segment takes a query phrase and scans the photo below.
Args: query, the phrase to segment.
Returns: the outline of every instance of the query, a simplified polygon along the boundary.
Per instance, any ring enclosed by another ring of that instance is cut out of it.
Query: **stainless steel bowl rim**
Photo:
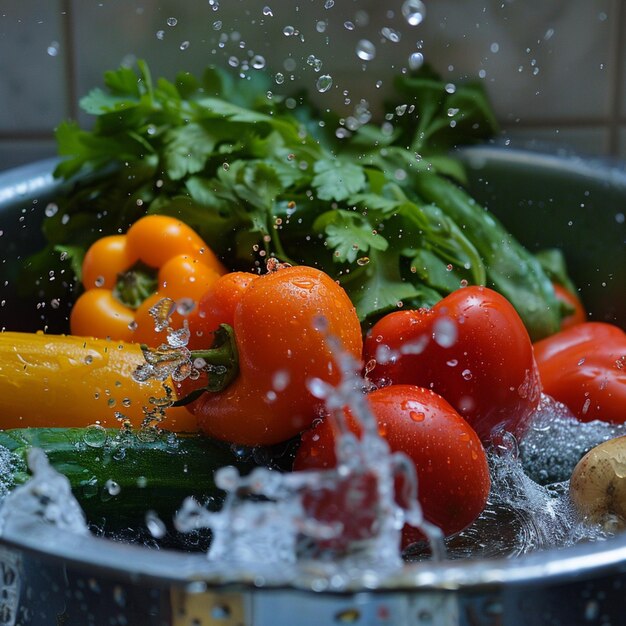
[[[9,516],[0,535],[0,544],[45,559],[61,560],[77,570],[91,573],[108,572],[131,581],[181,585],[203,583],[208,587],[222,587],[226,585],[257,587],[285,587],[328,592],[411,590],[431,591],[460,590],[468,591],[508,586],[514,584],[531,584],[540,580],[543,584],[563,582],[573,578],[592,578],[596,575],[616,574],[626,571],[626,533],[601,542],[579,544],[563,548],[542,550],[513,558],[448,560],[440,562],[427,560],[405,565],[372,584],[358,576],[335,588],[331,582],[324,584],[325,569],[316,563],[274,564],[248,566],[235,563],[212,563],[204,553],[188,553],[169,550],[156,550],[136,545],[118,542],[88,534],[82,536],[28,516],[18,514]]]

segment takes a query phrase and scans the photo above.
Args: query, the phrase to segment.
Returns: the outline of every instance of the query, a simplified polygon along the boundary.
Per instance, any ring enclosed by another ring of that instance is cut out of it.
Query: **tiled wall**
[[[251,65],[252,56],[259,55],[273,74],[282,73],[286,82],[275,87],[277,92],[297,83],[313,90],[320,75],[329,74],[333,80],[332,89],[316,96],[319,104],[347,112],[363,97],[375,112],[395,74],[407,67],[409,56],[419,53],[452,82],[472,78],[485,82],[506,135],[516,144],[532,140],[587,154],[626,158],[626,0],[425,0],[424,20],[413,26],[406,17],[406,0],[48,0],[0,0],[0,170],[56,153],[52,130],[60,120],[71,117],[90,123],[77,109],[78,98],[101,82],[102,72],[139,57],[149,60],[153,73],[171,78],[180,70],[198,72],[209,63]],[[356,52],[361,39],[373,43],[376,52],[370,61],[361,60]]]

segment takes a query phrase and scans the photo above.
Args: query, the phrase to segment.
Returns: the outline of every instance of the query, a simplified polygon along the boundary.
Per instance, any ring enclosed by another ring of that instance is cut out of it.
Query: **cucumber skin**
[[[243,475],[257,465],[249,461],[242,461],[227,445],[197,434],[166,433],[153,441],[142,440],[135,434],[124,434],[116,429],[70,428],[26,428],[0,431],[0,444],[16,456],[16,470],[12,476],[15,487],[29,478],[26,463],[28,449],[35,447],[42,449],[54,469],[68,478],[74,495],[83,509],[89,523],[107,534],[145,526],[146,511],[155,512],[170,530],[172,518],[186,497],[191,496],[213,508],[219,508],[225,494],[215,486],[214,473],[217,468],[235,464]]]

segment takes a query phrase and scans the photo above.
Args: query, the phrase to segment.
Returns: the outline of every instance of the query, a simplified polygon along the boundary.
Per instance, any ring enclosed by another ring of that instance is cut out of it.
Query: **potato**
[[[585,522],[602,525],[608,531],[626,530],[626,436],[621,436],[604,442],[591,449],[577,464],[571,476],[569,490],[570,498],[576,509]]]

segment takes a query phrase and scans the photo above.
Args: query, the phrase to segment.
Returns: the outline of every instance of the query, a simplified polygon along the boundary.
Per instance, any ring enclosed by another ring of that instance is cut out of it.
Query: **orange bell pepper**
[[[164,335],[155,331],[155,323],[150,311],[157,302],[166,299],[172,306],[172,325],[182,327],[182,318],[192,310],[204,293],[226,270],[220,261],[193,229],[175,218],[162,215],[148,215],[135,222],[125,235],[105,236],[95,242],[87,251],[82,266],[82,282],[85,289],[73,306],[70,317],[70,330],[73,335],[108,338],[157,346],[165,341]]]

